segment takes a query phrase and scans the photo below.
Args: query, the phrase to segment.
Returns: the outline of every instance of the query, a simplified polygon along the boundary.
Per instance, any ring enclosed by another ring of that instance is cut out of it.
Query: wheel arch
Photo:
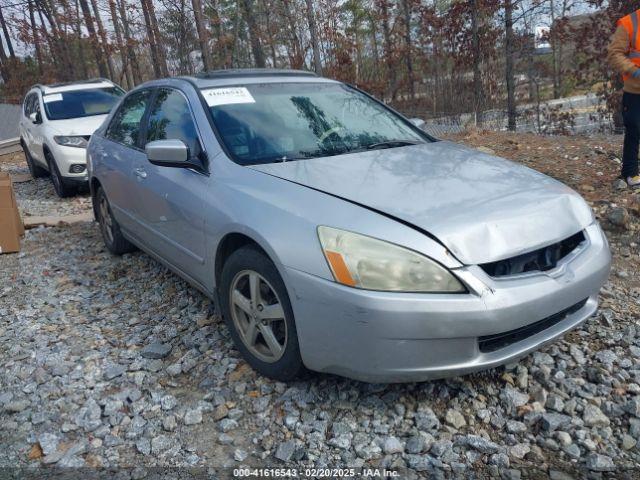
[[[245,233],[237,232],[230,232],[225,235],[218,244],[216,251],[214,265],[215,284],[217,289],[219,286],[223,267],[229,257],[236,251],[246,246],[254,246],[258,249],[275,264],[274,258],[268,252],[254,237]]]

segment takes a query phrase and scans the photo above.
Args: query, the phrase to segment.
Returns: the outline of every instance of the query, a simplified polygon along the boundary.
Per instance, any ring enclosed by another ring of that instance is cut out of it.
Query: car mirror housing
[[[426,123],[423,119],[418,118],[411,118],[410,121],[414,126],[420,128],[422,130]]]
[[[42,123],[42,120],[40,115],[39,112],[32,112],[29,116],[30,121],[34,124],[38,124]]]
[[[160,166],[183,168],[193,168],[197,166],[193,162],[189,160],[189,149],[182,140],[172,139],[170,140],[160,140],[149,142],[145,147],[145,152],[150,163]]]

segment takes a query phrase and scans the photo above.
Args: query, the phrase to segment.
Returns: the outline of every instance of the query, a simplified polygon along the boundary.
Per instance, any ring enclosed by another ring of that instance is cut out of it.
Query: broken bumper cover
[[[597,294],[609,275],[611,258],[608,244],[599,226],[595,223],[585,230],[586,242],[549,272],[536,272],[498,279],[489,278],[478,266],[465,267],[455,272],[468,285],[470,292],[465,294],[411,294],[368,291],[351,288],[293,269],[286,269],[303,361],[312,370],[336,374],[369,382],[398,382],[421,381],[465,374],[509,363],[552,341],[588,319],[597,310]],[[488,347],[487,339],[496,340]]]

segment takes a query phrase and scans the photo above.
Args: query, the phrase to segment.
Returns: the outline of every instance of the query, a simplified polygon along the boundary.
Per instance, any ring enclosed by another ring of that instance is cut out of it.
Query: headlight
[[[86,148],[88,143],[84,136],[54,136],[55,142],[63,146],[82,148]]]
[[[381,240],[320,225],[317,232],[326,258],[336,281],[342,284],[362,289],[384,291],[446,293],[458,293],[466,291],[465,287],[446,269],[434,261],[418,253]]]

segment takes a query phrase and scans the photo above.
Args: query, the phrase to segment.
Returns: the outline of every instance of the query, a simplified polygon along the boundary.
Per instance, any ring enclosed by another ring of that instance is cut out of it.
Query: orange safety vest
[[[630,52],[628,57],[636,66],[640,67],[640,9],[628,15],[618,21],[618,26],[622,26],[628,33],[630,40]],[[623,80],[625,81],[631,78],[631,74],[623,74]]]

